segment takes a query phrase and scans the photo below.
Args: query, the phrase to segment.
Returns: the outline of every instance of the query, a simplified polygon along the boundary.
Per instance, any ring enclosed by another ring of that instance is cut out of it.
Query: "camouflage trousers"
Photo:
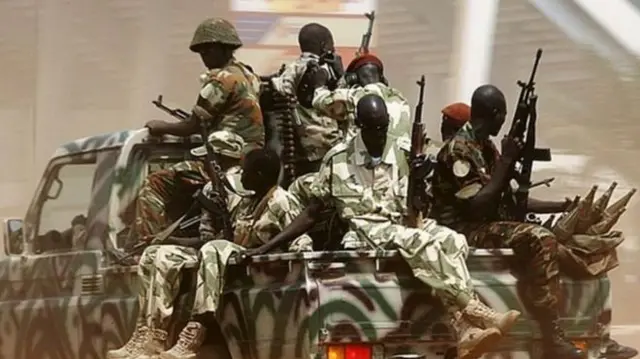
[[[451,314],[464,308],[474,295],[472,282],[466,264],[466,260],[468,253],[468,246],[465,236],[446,227],[438,225],[433,219],[425,219],[420,229],[411,228],[386,222],[379,223],[356,219],[351,219],[351,234],[356,233],[360,239],[382,248],[397,248],[411,269],[415,277],[433,289],[437,296],[442,299]]]
[[[146,248],[141,257],[138,268],[139,286],[138,295],[140,315],[144,316],[144,320],[150,327],[167,330],[174,310],[174,304],[179,292],[182,279],[182,269],[187,268],[195,268],[198,264],[198,255],[197,250],[187,247],[172,245],[153,245]]]
[[[201,161],[185,161],[177,164],[168,169],[157,171],[149,175],[143,183],[137,198],[134,229],[139,241],[149,241],[156,234],[168,226],[169,216],[167,212],[168,204],[175,200],[179,200],[192,202],[192,194],[199,188],[205,185],[208,181],[208,176]],[[186,206],[175,205],[181,208]]]
[[[553,233],[544,227],[532,224],[515,222],[494,222],[483,225],[473,231],[468,235],[470,245],[479,248],[499,248],[510,247],[514,252],[514,260],[510,265],[520,280],[518,286],[523,303],[532,314],[537,317],[551,315],[556,312],[557,304],[557,283],[559,271],[557,255],[557,242]]]
[[[209,312],[215,313],[219,306],[224,291],[225,277],[229,259],[236,253],[244,251],[246,248],[226,240],[214,240],[208,242],[200,249],[201,255],[201,263],[198,270],[197,277],[197,282],[192,313],[195,316]],[[303,235],[292,242],[289,247],[289,251],[294,252],[312,251],[312,241],[310,237]]]

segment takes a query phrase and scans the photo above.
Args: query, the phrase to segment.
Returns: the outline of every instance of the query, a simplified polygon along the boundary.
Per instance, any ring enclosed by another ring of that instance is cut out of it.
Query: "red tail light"
[[[345,345],[331,345],[327,346],[326,350],[327,356],[326,354],[327,359],[372,359],[372,348],[370,345],[356,344],[347,344]]]

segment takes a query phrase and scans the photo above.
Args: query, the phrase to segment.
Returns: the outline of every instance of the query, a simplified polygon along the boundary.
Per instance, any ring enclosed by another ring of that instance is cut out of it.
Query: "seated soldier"
[[[433,289],[444,302],[447,312],[455,316],[453,323],[458,333],[458,356],[463,359],[475,359],[492,349],[518,318],[519,312],[498,313],[475,298],[473,287],[465,261],[468,250],[464,236],[445,227],[437,225],[434,220],[425,220],[423,229],[409,228],[402,224],[406,208],[406,180],[409,173],[408,148],[401,149],[408,142],[406,137],[395,139],[388,134],[389,118],[384,99],[375,95],[369,94],[362,97],[357,104],[356,123],[360,130],[356,136],[333,148],[326,156],[320,171],[311,188],[311,202],[295,220],[269,242],[255,249],[244,252],[245,256],[264,254],[291,241],[307,231],[317,222],[324,208],[335,207],[341,219],[348,222],[350,233],[355,239],[369,243],[372,249],[397,249],[412,269],[415,277]]]
[[[182,331],[176,344],[170,349],[160,354],[160,358],[169,359],[195,358],[205,337],[205,324],[212,320],[222,298],[226,270],[228,259],[235,253],[264,244],[288,225],[301,211],[298,201],[286,191],[277,185],[280,168],[280,160],[274,151],[267,149],[255,149],[248,153],[243,161],[242,184],[244,188],[256,193],[250,197],[229,199],[231,222],[235,224],[233,234],[233,242],[223,238],[222,229],[214,226],[216,214],[204,213],[201,224],[201,243],[205,243],[200,250],[201,260],[198,271],[196,291],[191,320]],[[311,240],[306,235],[302,235],[288,248],[293,251],[311,250]],[[213,187],[209,183],[204,190],[206,195],[211,195]],[[162,346],[157,344],[152,352],[158,353]],[[160,275],[158,281],[167,281]],[[192,260],[197,260],[194,254]],[[164,309],[159,311],[165,313]]]
[[[129,341],[122,348],[107,352],[107,358],[112,359],[136,358],[140,355],[154,351],[158,346],[162,347],[166,338],[166,329],[174,309],[173,304],[179,290],[181,278],[180,271],[187,266],[197,264],[197,250],[204,242],[187,238],[173,238],[173,245],[154,245],[146,248],[139,261],[138,274],[140,282],[139,303],[139,311],[135,330]],[[217,163],[223,168],[231,185],[238,189],[242,170],[237,164],[241,156],[244,143],[241,137],[227,131],[213,132],[209,137],[209,141],[212,146]],[[192,155],[200,157],[207,153],[204,145],[191,150]],[[163,171],[158,172],[170,173],[178,180],[183,174],[174,168],[175,172]],[[150,304],[147,298],[151,289],[154,299]],[[158,183],[151,174],[147,181],[154,184]],[[147,341],[151,349],[145,351],[144,346]],[[230,192],[230,198],[238,197]],[[153,202],[160,204],[164,206],[164,202]],[[203,210],[203,216],[208,214]],[[161,232],[159,227],[156,233]],[[192,194],[188,194],[190,199]]]
[[[331,92],[327,86],[329,76],[326,71],[317,71],[315,84],[316,88],[312,106],[319,111],[339,121],[344,131],[347,131],[347,136],[355,136],[356,128],[354,124],[356,103],[366,94],[374,94],[383,98],[389,111],[390,119],[389,134],[393,137],[410,136],[412,125],[410,105],[400,91],[389,86],[383,74],[383,62],[377,57],[368,53],[354,59],[348,66],[345,75],[349,88],[339,88]]]
[[[206,155],[206,149],[202,146],[191,150],[191,154],[201,160],[180,162],[167,169],[154,172],[147,176],[140,189],[135,205],[135,219],[133,233],[136,241],[150,241],[158,233],[169,225],[169,220],[167,213],[167,207],[175,197],[186,198],[191,198],[194,193],[205,185],[208,180],[208,175],[205,170],[202,160]],[[232,184],[239,182],[239,161],[245,144],[240,136],[228,131],[218,131],[210,134],[208,140],[212,145],[215,153],[219,154],[217,161],[223,171],[230,176]],[[184,207],[183,212],[188,209]]]

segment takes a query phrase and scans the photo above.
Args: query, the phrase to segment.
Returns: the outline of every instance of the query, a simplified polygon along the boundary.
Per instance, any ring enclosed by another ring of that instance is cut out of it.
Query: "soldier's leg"
[[[245,248],[225,240],[215,240],[207,243],[200,250],[201,260],[197,275],[197,282],[191,321],[185,327],[180,334],[178,341],[172,348],[160,354],[161,359],[188,359],[195,358],[205,338],[206,331],[204,323],[212,319],[219,305],[223,292],[226,269],[229,258],[236,253],[243,251]]]
[[[167,338],[167,332],[174,309],[174,304],[179,293],[183,275],[182,270],[187,267],[195,267],[198,263],[198,255],[197,250],[187,247],[172,245],[162,245],[157,251],[154,264],[155,269],[153,278],[148,291],[147,309],[150,325],[150,334],[144,346],[144,354],[138,357],[138,359],[149,359],[159,354],[164,351]]]
[[[134,331],[128,341],[123,347],[113,350],[107,352],[107,359],[125,359],[136,358],[143,353],[144,344],[150,336],[150,332],[148,320],[148,297],[153,279],[155,275],[155,259],[160,246],[154,245],[146,248],[141,256],[138,267],[138,285],[137,292],[139,308]]]
[[[513,222],[494,222],[480,228],[471,234],[471,242],[479,247],[488,248],[510,247],[514,252],[514,260],[511,266],[518,275],[519,279],[519,285],[525,293],[521,297],[523,303],[539,323],[543,338],[545,357],[553,357],[578,358],[583,354],[564,338],[564,334],[559,326],[559,318],[557,292],[559,286],[557,248],[557,242],[553,233],[544,227],[532,224]]]
[[[168,224],[167,205],[175,194],[177,186],[188,186],[192,187],[203,186],[208,180],[201,161],[184,161],[175,165],[168,169],[155,172],[149,175],[145,180],[139,192],[136,205],[135,233],[138,241],[147,241],[152,240],[153,236],[165,228]]]
[[[376,235],[383,235],[392,240],[398,247],[400,252],[411,268],[416,278],[429,285],[444,302],[448,312],[455,315],[453,323],[458,332],[458,354],[460,358],[476,358],[489,351],[496,345],[502,334],[507,332],[520,314],[516,311],[510,311],[505,314],[498,313],[484,305],[474,297],[472,284],[464,258],[464,236],[445,227],[430,223],[421,230],[395,225],[390,226]]]

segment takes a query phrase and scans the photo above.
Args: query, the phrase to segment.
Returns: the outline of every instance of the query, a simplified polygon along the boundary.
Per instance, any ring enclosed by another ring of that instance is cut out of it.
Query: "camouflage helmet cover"
[[[236,134],[229,131],[222,130],[211,133],[208,137],[208,141],[211,145],[214,152],[230,158],[241,159],[245,145],[243,138]],[[204,157],[208,153],[204,145],[202,146],[191,149],[191,155],[198,157]]]
[[[227,20],[219,18],[209,18],[200,23],[195,32],[190,46],[190,50],[196,52],[195,49],[198,45],[209,43],[219,43],[239,47],[243,45],[235,27]]]

